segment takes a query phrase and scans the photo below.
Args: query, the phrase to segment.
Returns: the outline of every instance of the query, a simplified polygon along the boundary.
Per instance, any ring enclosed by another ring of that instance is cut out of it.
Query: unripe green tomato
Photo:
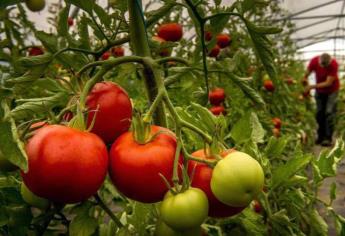
[[[29,9],[34,12],[40,11],[44,9],[45,5],[45,0],[25,0],[26,5],[28,8]]]
[[[199,236],[203,235],[202,228],[199,226],[195,228],[189,229],[182,231],[178,231],[174,230],[167,225],[161,220],[158,220],[157,225],[156,223],[156,228],[154,236]]]
[[[242,152],[234,152],[229,154],[224,158],[218,162],[213,171],[211,182],[211,189],[217,199],[225,204],[235,207],[244,207],[250,204],[251,201],[262,191],[264,183],[264,173],[262,168],[256,160],[247,154]]]
[[[19,168],[7,160],[1,151],[0,149],[0,172],[8,172],[13,171],[17,169]]]
[[[50,203],[47,199],[39,197],[30,191],[23,182],[21,185],[21,194],[24,201],[30,205],[37,208],[44,210],[48,208],[50,204]]]
[[[161,217],[164,222],[170,227],[175,230],[184,230],[188,229],[195,228],[201,225],[208,215],[208,200],[206,194],[200,189],[191,187],[187,190],[181,193],[174,195],[169,191],[166,194],[162,202],[160,207]]]

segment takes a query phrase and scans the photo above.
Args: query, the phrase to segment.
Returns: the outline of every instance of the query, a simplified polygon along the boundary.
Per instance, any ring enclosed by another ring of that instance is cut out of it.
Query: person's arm
[[[309,90],[312,89],[319,88],[323,88],[331,86],[336,78],[335,76],[328,76],[326,80],[326,81],[313,85],[309,85]]]

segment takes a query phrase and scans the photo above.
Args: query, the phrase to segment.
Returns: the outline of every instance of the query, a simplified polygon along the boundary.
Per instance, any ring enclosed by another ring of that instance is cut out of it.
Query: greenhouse
[[[91,236],[345,236],[345,0],[276,0],[272,1],[258,0],[0,0],[0,236],[48,236],[52,235]]]

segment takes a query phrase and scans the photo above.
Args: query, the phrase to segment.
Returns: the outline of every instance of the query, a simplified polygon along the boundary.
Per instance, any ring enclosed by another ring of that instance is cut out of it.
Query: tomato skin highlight
[[[227,34],[218,34],[216,37],[217,41],[217,45],[221,48],[224,48],[230,45],[231,41],[231,36],[230,36]]]
[[[189,161],[188,166],[188,173],[191,178],[191,186],[203,190],[207,196],[209,204],[209,211],[208,216],[218,218],[229,217],[237,214],[241,212],[241,211],[246,208],[242,207],[234,207],[224,204],[217,199],[212,192],[210,184],[212,176],[213,169],[206,164],[194,161]],[[213,160],[213,157],[207,157],[203,148],[191,154],[192,156],[203,159]],[[222,153],[221,156],[223,157],[230,153],[235,151],[230,149]]]
[[[130,126],[132,114],[132,105],[128,95],[126,91],[118,85],[112,82],[100,82],[95,85],[92,89],[87,98],[86,105],[89,111],[87,122],[88,127],[90,126],[95,115],[96,115],[95,122],[91,132],[97,134],[106,143],[111,143],[120,135],[128,130]]]
[[[221,104],[225,99],[225,92],[223,88],[217,88],[213,89],[213,90],[209,92],[209,100],[211,104],[216,106]]]
[[[110,162],[109,171],[110,177],[115,187],[127,197],[140,202],[148,203],[152,203],[161,201],[168,189],[159,174],[160,173],[172,184],[171,180],[173,173],[173,164],[175,156],[176,144],[177,146],[176,139],[172,134],[162,133],[158,134],[152,141],[145,144],[139,144],[134,140],[133,133],[129,131],[118,137],[112,146],[110,152]],[[167,129],[157,126],[151,126],[151,134],[156,134],[157,132],[167,130]]]
[[[28,157],[28,164],[29,170],[27,173],[21,172],[25,184],[29,190],[38,196],[59,203],[76,203],[87,199],[97,192],[104,180],[107,173],[108,163],[108,156],[106,146],[99,137],[94,134],[86,132],[60,125],[46,125],[36,131],[34,135],[28,142],[26,146],[26,150]]]
[[[182,26],[180,24],[176,23],[167,23],[159,26],[157,32],[158,36],[162,38],[167,41],[171,41],[174,42],[178,41],[182,38],[183,32]]]
[[[208,200],[206,195],[201,189],[191,187],[183,192],[173,195],[170,191],[166,193],[163,201],[160,206],[161,218],[168,226],[175,230],[184,230],[199,227],[207,217],[208,213]]]

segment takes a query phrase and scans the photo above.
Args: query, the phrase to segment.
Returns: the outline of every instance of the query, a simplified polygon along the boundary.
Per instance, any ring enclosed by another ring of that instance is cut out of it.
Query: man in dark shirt
[[[305,86],[305,93],[309,93],[310,89],[316,89],[315,98],[316,99],[317,111],[316,117],[318,124],[318,139],[316,140],[316,144],[320,144],[324,146],[331,146],[335,119],[337,98],[340,85],[338,75],[338,65],[337,61],[328,54],[325,53],[319,56],[312,58],[308,66],[308,68],[304,77],[303,82]],[[315,72],[316,80],[316,85],[309,85],[307,78],[313,72]]]

